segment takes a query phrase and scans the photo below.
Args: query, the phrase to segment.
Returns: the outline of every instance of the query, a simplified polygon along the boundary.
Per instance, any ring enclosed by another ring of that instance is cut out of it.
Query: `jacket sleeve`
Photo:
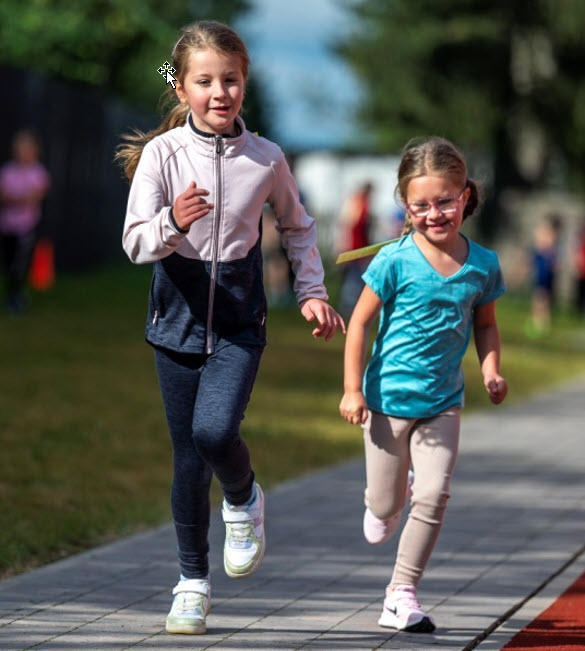
[[[172,206],[166,191],[162,172],[163,162],[160,153],[149,142],[144,148],[131,185],[128,201],[122,239],[124,250],[132,262],[140,264],[153,262],[169,255],[180,245],[186,233],[178,230],[172,216]]]
[[[280,157],[273,163],[275,178],[274,186],[268,200],[276,216],[276,227],[281,236],[283,245],[286,251],[295,276],[294,289],[299,303],[309,298],[316,298],[327,300],[328,296],[324,283],[324,272],[321,258],[317,246],[317,232],[315,220],[308,216],[300,200],[298,188],[282,152]]]

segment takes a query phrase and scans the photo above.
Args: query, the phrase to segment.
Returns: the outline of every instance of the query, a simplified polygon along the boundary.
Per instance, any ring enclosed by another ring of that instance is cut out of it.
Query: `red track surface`
[[[585,574],[583,574],[548,608],[517,634],[512,639],[503,649],[517,651],[585,651]]]

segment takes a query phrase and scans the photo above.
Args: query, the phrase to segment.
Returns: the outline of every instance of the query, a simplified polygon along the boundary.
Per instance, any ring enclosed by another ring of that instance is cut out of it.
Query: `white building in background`
[[[387,240],[397,214],[402,212],[395,200],[394,193],[397,181],[397,170],[400,159],[398,156],[346,155],[327,151],[302,154],[295,158],[294,167],[294,175],[300,190],[307,212],[317,220],[322,254],[333,253],[338,218],[345,200],[367,181],[373,184],[371,213],[375,221],[372,236],[373,241]]]

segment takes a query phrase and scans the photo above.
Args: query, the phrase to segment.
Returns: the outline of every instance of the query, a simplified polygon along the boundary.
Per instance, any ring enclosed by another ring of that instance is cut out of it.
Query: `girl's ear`
[[[180,102],[183,104],[187,103],[187,97],[180,82],[177,80],[175,80],[176,86],[175,92]]]

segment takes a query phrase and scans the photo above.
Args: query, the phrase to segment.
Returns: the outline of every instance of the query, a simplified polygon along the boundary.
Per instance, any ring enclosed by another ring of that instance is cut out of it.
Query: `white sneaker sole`
[[[175,618],[179,621],[172,622],[170,613],[167,617],[166,622],[165,629],[167,633],[172,634],[199,635],[207,633],[206,622],[205,620],[199,625],[188,624],[187,622],[181,622],[180,618]],[[209,603],[205,615],[207,616],[211,609]]]
[[[224,556],[224,568],[226,575],[230,578],[234,579],[238,579],[247,578],[253,575],[259,568],[264,558],[265,554],[265,545],[262,546],[259,557],[255,561],[253,565],[248,569],[244,571],[235,571],[229,567]]]
[[[378,625],[387,628],[409,632],[422,633],[431,633],[437,628],[431,617],[425,615],[418,621],[406,624],[398,618],[391,612],[385,608],[382,613],[378,621]]]
[[[166,626],[166,632],[170,634],[179,634],[194,635],[205,634],[207,630],[205,621],[201,625],[178,624],[180,623],[172,624],[167,619]]]

